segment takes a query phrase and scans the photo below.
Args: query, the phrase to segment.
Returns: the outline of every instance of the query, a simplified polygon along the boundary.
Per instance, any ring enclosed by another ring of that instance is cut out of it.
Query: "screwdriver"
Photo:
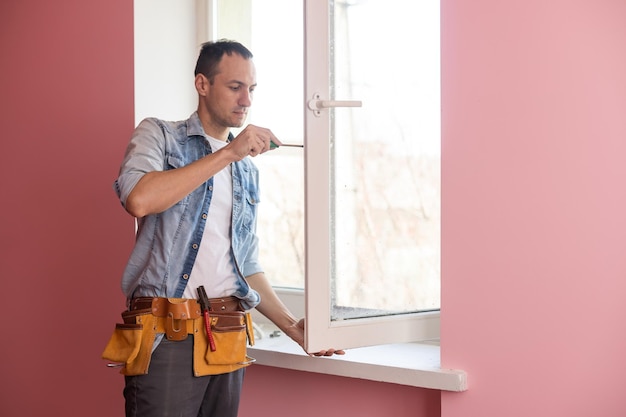
[[[292,147],[299,147],[303,148],[304,145],[302,144],[284,144],[278,145],[271,141],[270,144],[270,149],[275,149],[281,147],[279,146]]]
[[[211,322],[209,312],[211,308],[209,299],[203,286],[198,286],[197,290],[199,301],[204,318],[205,328],[206,331],[210,349],[212,352],[216,351],[216,347],[214,339],[211,328]]]

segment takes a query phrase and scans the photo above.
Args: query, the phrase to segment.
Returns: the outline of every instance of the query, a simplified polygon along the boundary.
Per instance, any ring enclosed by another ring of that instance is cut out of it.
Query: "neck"
[[[206,112],[202,112],[201,109],[198,109],[198,115],[204,131],[208,135],[219,140],[226,141],[229,135],[230,129],[228,128],[213,122],[210,116]]]

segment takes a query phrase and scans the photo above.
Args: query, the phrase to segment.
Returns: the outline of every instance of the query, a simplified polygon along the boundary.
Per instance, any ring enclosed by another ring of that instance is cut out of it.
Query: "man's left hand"
[[[285,330],[286,334],[300,345],[306,351],[304,345],[304,341],[305,319],[300,319],[296,324]],[[312,353],[306,352],[311,356],[315,356],[319,357],[323,356],[344,355],[345,351],[332,348],[324,350],[318,352]]]

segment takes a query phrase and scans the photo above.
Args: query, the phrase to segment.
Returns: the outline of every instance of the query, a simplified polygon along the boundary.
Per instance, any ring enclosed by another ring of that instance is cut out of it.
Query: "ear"
[[[210,87],[210,84],[208,79],[202,74],[198,74],[195,78],[195,87],[199,95],[203,96],[207,96],[206,95]]]

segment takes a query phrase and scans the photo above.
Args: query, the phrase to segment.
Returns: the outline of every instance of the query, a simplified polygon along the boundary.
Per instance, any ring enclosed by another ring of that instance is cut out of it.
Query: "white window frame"
[[[329,137],[330,133],[330,117],[328,111],[323,111],[316,117],[303,102],[305,110],[305,256],[306,260],[305,293],[305,315],[307,322],[305,342],[307,352],[314,352],[332,347],[349,348],[394,343],[400,343],[439,339],[439,311],[337,321],[331,321],[331,222]],[[315,94],[322,94],[321,100],[330,100],[330,63],[329,48],[330,42],[329,1],[305,0],[305,100],[312,99]],[[350,97],[341,99],[359,99]]]
[[[388,344],[388,335],[410,333],[395,324],[386,326],[379,332],[368,326],[361,326],[361,321],[350,320],[348,324],[358,327],[355,340],[362,340],[363,344],[376,343],[376,346],[351,349],[345,355],[321,360],[306,356],[301,348],[286,336],[281,336],[265,317],[254,311],[257,343],[248,349],[249,354],[256,359],[258,364],[295,370],[357,378],[450,391],[463,391],[467,389],[467,374],[461,370],[441,369],[440,364],[440,351],[438,342]],[[336,341],[327,338],[327,333],[334,338],[337,329],[332,329],[329,316],[329,281],[314,280],[309,272],[309,289],[306,302],[308,310],[305,314],[304,290],[276,288],[277,293],[297,318],[308,314],[308,346],[325,348],[343,343],[341,333]],[[180,3],[184,16],[177,27],[169,27],[175,34],[197,40],[197,45],[174,43],[171,47],[177,49],[184,48],[195,58],[199,44],[216,37],[216,28],[213,24],[216,8],[215,0],[196,0],[195,4]],[[135,59],[145,60],[140,68],[150,68],[146,73],[139,72],[136,76],[137,80],[150,83],[173,82],[171,75],[160,72],[160,57],[142,56]],[[329,63],[322,52],[311,48],[326,44],[327,34],[324,41],[309,38],[309,51],[306,62],[313,62],[323,56],[321,62]],[[148,37],[136,44],[138,48],[157,46],[163,50],[159,37],[141,32]],[[189,99],[173,96],[177,107],[195,107],[197,98]],[[171,19],[169,12],[170,3],[160,0],[158,7],[164,20]],[[162,31],[161,17],[149,23],[149,31]],[[155,7],[151,0],[134,0],[142,2],[136,10],[140,10],[144,7]],[[188,75],[182,75],[178,89],[187,86]],[[436,326],[438,335],[438,313],[434,324],[429,318],[430,326]],[[315,339],[320,337],[324,339],[318,346]],[[143,113],[153,111],[140,106]],[[318,309],[312,308],[318,302],[322,303]],[[307,91],[318,86],[309,84]],[[313,135],[308,142],[314,147]],[[354,343],[346,343],[343,347],[347,348]],[[318,317],[318,310],[326,313]],[[323,15],[325,20],[328,14],[326,9]],[[399,320],[396,316],[386,320]],[[196,18],[196,29],[192,24]],[[307,26],[313,24],[309,18]],[[411,338],[420,339],[419,334]],[[318,248],[322,255],[324,249]],[[141,106],[145,101],[136,104]],[[370,333],[371,339],[365,333]]]

